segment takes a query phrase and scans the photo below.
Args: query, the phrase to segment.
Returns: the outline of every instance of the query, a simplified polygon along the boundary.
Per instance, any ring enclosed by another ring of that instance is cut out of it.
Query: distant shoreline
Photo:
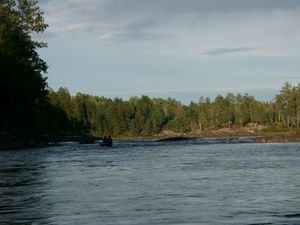
[[[279,132],[262,132],[250,130],[240,129],[222,129],[218,130],[207,130],[202,132],[194,133],[176,133],[169,131],[165,131],[161,134],[150,136],[122,136],[112,137],[116,140],[138,140],[153,139],[157,141],[180,141],[189,140],[197,138],[223,138],[232,139],[240,137],[250,137],[254,139],[254,143],[277,143],[300,142],[300,131],[296,130],[292,132],[285,131]],[[76,136],[54,137],[50,137],[46,135],[41,135],[33,137],[19,137],[13,136],[6,134],[0,134],[0,150],[14,150],[23,149],[42,148],[56,145],[60,142],[77,142],[81,144],[91,144],[103,139],[100,137],[86,136]]]
[[[157,140],[180,140],[198,138],[225,138],[229,139],[241,137],[250,137],[254,139],[254,143],[281,143],[296,142],[300,142],[300,137],[299,135],[279,134],[274,135],[260,134],[257,133],[253,134],[237,134],[233,135],[233,134],[212,135],[208,135],[204,134],[200,135],[193,135],[187,134],[182,136],[178,135],[179,136],[167,136],[161,137]]]
[[[137,140],[144,139],[167,140],[175,140],[179,141],[182,140],[186,140],[196,138],[230,138],[247,137],[251,137],[254,139],[254,143],[279,143],[296,142],[300,142],[300,131],[296,130],[292,132],[289,131],[271,132],[256,131],[249,129],[220,129],[218,130],[208,130],[196,133],[176,133],[168,131],[160,134],[146,137],[141,136],[135,137],[117,137],[114,139],[121,140]]]

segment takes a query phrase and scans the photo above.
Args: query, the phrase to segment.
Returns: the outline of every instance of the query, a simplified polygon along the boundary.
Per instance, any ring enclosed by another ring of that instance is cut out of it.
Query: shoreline
[[[213,133],[210,132],[201,134],[187,134],[182,137],[195,138],[226,138],[226,139],[242,137],[250,137],[254,139],[254,143],[281,143],[296,142],[300,142],[300,134],[299,132],[291,133],[293,134],[286,132],[273,133],[251,132],[232,132],[228,133],[220,132],[220,133],[213,131]],[[169,137],[164,137],[167,138],[171,138]]]
[[[168,141],[181,141],[190,140],[198,138],[208,138],[233,139],[241,137],[250,137],[254,139],[253,143],[279,143],[300,142],[300,131],[296,131],[290,132],[288,131],[275,133],[267,132],[252,132],[254,131],[247,132],[239,130],[233,130],[229,129],[225,130],[224,129],[220,130],[212,130],[206,131],[199,133],[181,133],[167,132],[156,135],[150,136],[118,136],[113,139],[122,141],[129,140],[143,140]],[[96,143],[96,141],[102,140],[102,138],[85,135],[81,136],[73,136],[51,137],[47,135],[38,135],[34,137],[28,137],[14,136],[7,134],[2,133],[0,136],[0,150],[14,150],[25,149],[42,148],[59,145],[59,142],[63,142],[68,141],[77,142],[80,144],[91,144]]]
[[[138,140],[153,139],[157,141],[178,141],[199,138],[218,138],[223,139],[223,138],[227,139],[243,137],[250,137],[254,139],[254,143],[281,143],[296,142],[300,142],[300,131],[296,130],[292,131],[269,132],[257,131],[252,130],[248,131],[237,129],[221,129],[219,130],[210,130],[199,133],[171,133],[169,132],[151,136],[125,137],[116,137],[115,140]]]

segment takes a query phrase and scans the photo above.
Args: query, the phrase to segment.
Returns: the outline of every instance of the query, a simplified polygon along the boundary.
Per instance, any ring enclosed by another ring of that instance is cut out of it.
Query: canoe
[[[112,145],[112,143],[101,143],[100,145],[102,146],[111,147]]]

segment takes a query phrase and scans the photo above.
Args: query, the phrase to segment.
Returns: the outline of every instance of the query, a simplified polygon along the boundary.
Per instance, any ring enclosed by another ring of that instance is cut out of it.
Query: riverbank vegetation
[[[61,88],[57,91],[49,90],[49,101],[56,108],[61,110],[62,114],[56,114],[56,124],[63,124],[59,121],[64,121],[64,129],[72,133],[80,132],[84,131],[89,134],[95,136],[99,136],[110,134],[117,136],[148,136],[155,135],[167,130],[176,133],[201,133],[212,130],[236,129],[243,130],[242,128],[250,127],[262,133],[279,132],[284,132],[293,130],[299,128],[300,124],[300,85],[294,86],[288,83],[285,83],[278,94],[273,101],[267,102],[258,101],[254,97],[247,94],[239,94],[235,95],[230,93],[225,96],[218,95],[213,101],[207,97],[200,97],[199,102],[192,102],[187,106],[174,99],[151,98],[147,96],[137,97],[133,97],[128,100],[123,100],[119,98],[112,99],[108,98],[79,93],[75,96],[71,96],[66,88]]]
[[[48,103],[47,96],[48,93],[47,88],[46,79],[43,75],[47,70],[47,64],[39,56],[37,52],[38,48],[47,46],[45,43],[34,41],[31,36],[34,33],[38,33],[42,32],[46,29],[47,25],[44,21],[42,14],[35,1],[24,1],[2,0],[0,3],[0,86],[1,101],[0,120],[1,131],[21,135],[40,132],[42,131],[41,121],[43,121]]]

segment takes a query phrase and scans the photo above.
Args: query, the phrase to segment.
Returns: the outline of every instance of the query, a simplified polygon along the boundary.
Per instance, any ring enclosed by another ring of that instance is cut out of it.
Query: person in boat
[[[112,138],[111,137],[111,136],[106,137],[108,136],[104,136],[103,139],[102,144],[100,145],[105,146],[112,146],[113,142]]]
[[[103,138],[102,145],[107,145],[108,144],[108,140],[107,136],[104,136]]]
[[[108,146],[112,146],[113,142],[113,141],[111,136],[108,136],[107,141]]]

